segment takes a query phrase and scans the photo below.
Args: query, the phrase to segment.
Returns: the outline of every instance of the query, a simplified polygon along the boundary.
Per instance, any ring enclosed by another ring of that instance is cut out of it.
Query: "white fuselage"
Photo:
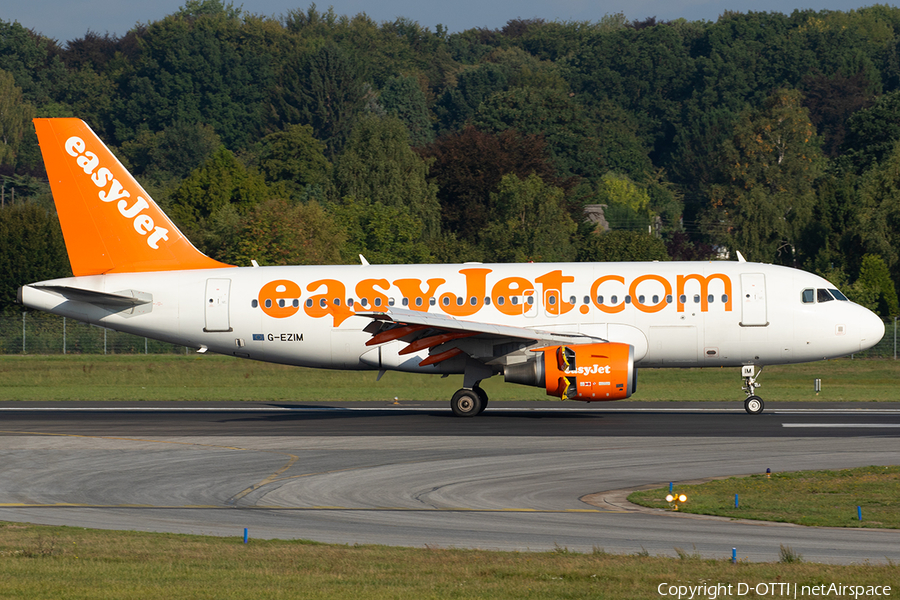
[[[841,356],[873,346],[884,334],[883,322],[870,311],[849,301],[802,302],[804,290],[834,289],[825,279],[799,270],[747,262],[663,262],[655,263],[546,263],[512,264],[315,266],[237,268],[84,276],[33,284],[22,289],[23,304],[116,330],[239,357],[301,366],[347,369],[392,369],[428,373],[462,372],[458,360],[420,367],[428,351],[399,356],[400,340],[369,348],[370,333],[362,331],[372,319],[354,315],[395,307],[449,315],[459,320],[585,335],[633,345],[635,363],[642,367],[701,367],[797,363]],[[151,295],[153,302],[125,310],[69,300],[54,292],[40,289],[42,285],[66,286],[111,294],[124,292]]]

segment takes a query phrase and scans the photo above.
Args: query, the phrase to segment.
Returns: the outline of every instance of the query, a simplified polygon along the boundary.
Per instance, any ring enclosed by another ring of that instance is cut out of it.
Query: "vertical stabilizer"
[[[162,211],[147,193],[84,122],[73,118],[38,118],[34,122],[74,276],[121,272],[140,272],[221,268],[230,266],[207,257],[195,248]]]

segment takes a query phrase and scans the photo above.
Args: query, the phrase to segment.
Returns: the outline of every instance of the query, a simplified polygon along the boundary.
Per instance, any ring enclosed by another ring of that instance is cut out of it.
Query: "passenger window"
[[[472,306],[476,306],[477,304],[477,298],[474,296],[473,295],[470,299],[470,303]]]
[[[550,295],[548,298],[548,303],[550,306],[554,306],[556,303],[556,296],[554,295]]]
[[[436,299],[433,297],[429,299],[429,303],[431,307],[432,306],[436,305]]]
[[[654,295],[652,298],[652,302],[655,304],[659,304],[659,297],[658,295]]]
[[[442,299],[442,304],[445,306],[449,306],[450,303],[449,298],[450,297],[444,296]]]
[[[600,305],[604,304],[604,298],[602,295],[597,297],[597,304],[601,304]]]
[[[380,298],[375,298],[374,301],[374,306],[379,307],[382,305],[382,299]]]
[[[694,295],[693,299],[694,303],[700,303],[700,295]]]
[[[499,296],[497,300],[497,304],[502,307],[505,303],[505,297],[503,296]]]
[[[571,296],[570,299],[570,304],[574,305],[577,303],[577,299],[575,296]]]
[[[485,297],[484,299],[484,303],[486,306],[490,306],[491,302],[491,298],[489,297]]]
[[[666,295],[666,303],[669,304],[673,303],[673,297],[670,293],[669,295]]]
[[[270,308],[272,307],[272,303],[271,299],[266,299],[265,304],[266,308]]]
[[[363,307],[367,307],[368,303],[368,299],[366,298],[362,298],[361,300],[361,304]]]
[[[645,300],[645,298],[643,295],[639,295],[638,300],[638,301],[640,304],[644,304]]]
[[[292,304],[292,305],[294,308],[298,308],[299,306],[299,299],[293,299]]]
[[[327,306],[327,302],[325,298],[322,298],[320,301],[320,307],[324,308]]]
[[[817,302],[822,303],[834,300],[834,299],[831,295],[827,289],[817,289]]]
[[[613,304],[613,305],[617,304],[618,299],[617,296],[613,295],[611,298],[611,304]]]
[[[687,298],[686,295],[682,294],[679,298],[680,303],[682,304],[686,303]]]
[[[254,299],[251,303],[252,308],[257,308],[258,306],[258,300]]]
[[[814,290],[812,289],[806,289],[802,291],[802,303],[814,303],[815,299]]]
[[[307,299],[306,304],[307,307],[312,307],[313,305],[313,300],[311,299]],[[267,301],[267,305],[268,303],[270,301]]]
[[[423,304],[423,300],[421,297],[417,297],[415,301],[416,306],[417,306],[421,307]]]
[[[714,296],[710,294],[707,298],[708,303],[714,303]]]
[[[583,300],[583,304],[587,306],[590,302],[590,297],[588,296],[584,296]]]
[[[631,299],[630,295],[626,295],[624,300],[626,304],[630,304],[631,303]]]
[[[389,298],[388,302],[389,306],[394,306],[395,304],[395,299],[393,298]]]
[[[722,303],[727,303],[728,301],[728,296],[727,294],[723,294],[721,298]]]

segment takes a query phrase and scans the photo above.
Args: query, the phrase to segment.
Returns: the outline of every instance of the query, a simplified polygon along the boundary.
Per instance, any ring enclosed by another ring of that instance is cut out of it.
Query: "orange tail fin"
[[[192,245],[88,126],[79,118],[39,118],[34,121],[74,276],[122,272],[140,272],[221,268],[230,266],[207,257]]]

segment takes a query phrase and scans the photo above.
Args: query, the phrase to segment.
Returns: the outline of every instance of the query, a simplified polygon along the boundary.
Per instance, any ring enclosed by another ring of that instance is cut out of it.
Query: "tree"
[[[881,256],[889,267],[895,284],[900,281],[900,214],[900,141],[896,141],[891,151],[881,163],[866,172],[862,179],[859,191],[862,206],[859,216],[862,240],[867,252]]]
[[[345,151],[336,164],[335,178],[340,195],[375,205],[401,208],[421,223],[424,240],[436,237],[440,230],[440,208],[436,195],[438,187],[427,181],[428,163],[410,149],[407,129],[397,117],[383,117],[370,116],[361,119],[355,128]]]
[[[800,93],[790,90],[778,90],[766,102],[762,109],[748,109],[742,112],[731,139],[721,147],[720,180],[709,189],[710,207],[707,225],[722,246],[743,252],[750,260],[794,264],[794,247],[810,217],[815,198],[814,186],[822,171],[822,159],[815,130],[809,119],[807,110],[802,107]]]
[[[900,312],[900,307],[895,285],[891,278],[888,267],[882,257],[868,254],[863,257],[859,276],[853,284],[845,288],[848,297],[855,302],[868,308],[883,317],[897,316]]]
[[[350,136],[356,121],[364,107],[368,90],[364,68],[351,52],[333,43],[327,43],[315,51],[306,55],[296,50],[293,57],[286,62],[276,94],[275,103],[281,127],[291,124],[307,124],[312,126],[316,137],[325,143],[328,156],[333,159],[339,153]]]
[[[410,136],[410,143],[414,146],[422,146],[434,141],[434,134],[428,110],[425,96],[417,78],[412,76],[399,76],[390,79],[380,95],[380,102],[387,114],[396,116],[406,125]]]
[[[0,165],[14,165],[19,147],[27,130],[31,127],[31,120],[34,116],[34,108],[28,103],[23,100],[22,90],[16,86],[12,75],[6,71],[0,70]]]
[[[162,183],[172,180],[181,180],[203,164],[218,150],[222,147],[222,141],[211,126],[199,122],[193,123],[179,121],[157,132],[142,131],[137,137],[124,143],[121,149],[134,174],[145,177],[157,183]]]
[[[479,130],[497,132],[513,129],[523,134],[539,134],[544,137],[561,176],[578,176],[588,178],[600,178],[609,170],[615,170],[640,179],[649,174],[652,168],[647,152],[636,136],[636,128],[626,113],[611,103],[603,103],[600,109],[588,109],[562,89],[521,87],[493,94],[480,105],[472,121]]]
[[[564,193],[562,189],[547,185],[534,173],[523,180],[513,173],[503,177],[496,193],[492,193],[490,209],[494,217],[485,229],[481,244],[487,259],[492,262],[559,262],[571,260],[574,256],[572,237],[578,229],[564,207]]]
[[[344,225],[347,241],[343,248],[345,262],[357,262],[360,253],[372,264],[419,264],[432,262],[432,257],[426,244],[423,240],[423,224],[411,214],[408,209],[397,205],[385,205],[378,201],[373,202],[367,198],[344,197],[339,205],[332,209],[336,221]]]
[[[307,125],[290,125],[284,130],[267,135],[260,141],[258,153],[260,171],[272,188],[280,187],[291,198],[300,199],[309,186],[327,187],[331,180],[332,166],[325,156],[325,144],[314,138],[312,126]]]
[[[219,238],[214,257],[229,264],[249,265],[252,259],[263,265],[285,265],[338,264],[342,262],[342,249],[346,241],[346,235],[341,225],[316,202],[294,203],[273,197],[253,207],[243,219],[219,219],[214,225]]]
[[[192,172],[173,193],[170,200],[172,218],[198,245],[202,251],[209,245],[203,241],[207,235],[204,225],[213,214],[227,207],[244,216],[256,205],[267,198],[269,193],[266,184],[261,176],[245,168],[225,146],[218,149],[202,166]]]
[[[865,172],[892,152],[896,141],[900,139],[900,91],[895,91],[876,98],[872,106],[857,111],[848,119],[847,126],[848,130],[843,150],[856,166],[859,173]]]
[[[16,290],[23,285],[34,282],[62,277],[71,276],[71,272],[61,229],[55,213],[35,204],[24,204],[8,205],[0,209],[0,309],[9,309],[16,306]]]
[[[484,229],[493,218],[490,208],[490,194],[496,192],[502,177],[513,173],[523,180],[533,173],[550,185],[558,187],[567,186],[565,181],[557,177],[543,138],[536,135],[523,135],[511,129],[498,134],[484,133],[470,126],[461,131],[441,136],[434,143],[419,150],[421,155],[432,162],[428,179],[437,185],[443,226],[448,231],[457,235],[462,240],[477,245],[482,238]]]
[[[662,239],[645,232],[618,230],[597,234],[591,234],[581,239],[578,249],[578,260],[582,262],[601,262],[670,260],[665,245]]]

